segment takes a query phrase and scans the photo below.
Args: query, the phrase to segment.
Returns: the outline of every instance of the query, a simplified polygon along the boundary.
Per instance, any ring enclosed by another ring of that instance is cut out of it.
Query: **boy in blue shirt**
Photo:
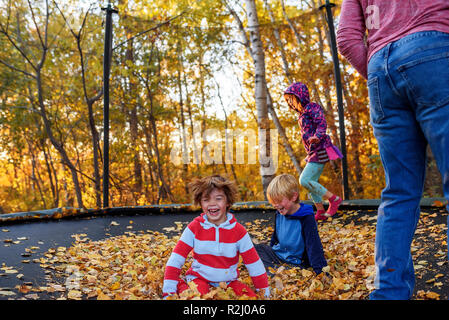
[[[274,178],[269,185],[267,189],[267,197],[269,201],[277,210],[275,218],[275,228],[269,245],[263,244],[254,245],[267,270],[269,267],[276,268],[281,264],[285,263],[291,266],[306,268],[311,266],[317,275],[321,273],[323,267],[327,266],[314,215],[313,207],[299,202],[299,185],[294,176],[287,174],[283,174]]]

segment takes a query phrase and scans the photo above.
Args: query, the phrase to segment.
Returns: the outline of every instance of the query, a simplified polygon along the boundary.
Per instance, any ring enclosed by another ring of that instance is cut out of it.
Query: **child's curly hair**
[[[208,196],[212,191],[215,188],[222,190],[226,195],[228,207],[231,207],[235,201],[237,196],[237,187],[235,181],[231,181],[226,178],[219,175],[212,175],[203,178],[194,180],[188,185],[190,192],[192,195],[194,205],[201,205],[201,200],[204,195]]]

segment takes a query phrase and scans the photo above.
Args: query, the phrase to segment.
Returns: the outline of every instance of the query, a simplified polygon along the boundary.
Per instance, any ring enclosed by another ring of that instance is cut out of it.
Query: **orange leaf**
[[[437,200],[433,202],[432,205],[432,206],[439,207],[444,207],[444,203],[440,202],[442,201]]]
[[[26,285],[22,284],[19,289],[19,293],[20,292],[24,294],[28,293],[31,289],[31,287]]]

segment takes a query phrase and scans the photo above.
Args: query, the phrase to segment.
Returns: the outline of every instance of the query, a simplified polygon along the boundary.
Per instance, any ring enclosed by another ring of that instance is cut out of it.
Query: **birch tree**
[[[250,50],[254,65],[254,71],[255,99],[257,111],[259,150],[259,154],[260,172],[265,199],[268,185],[274,177],[273,165],[273,161],[271,152],[270,129],[268,114],[267,93],[265,66],[265,56],[259,28],[259,22],[255,0],[245,0],[247,12],[249,35]]]

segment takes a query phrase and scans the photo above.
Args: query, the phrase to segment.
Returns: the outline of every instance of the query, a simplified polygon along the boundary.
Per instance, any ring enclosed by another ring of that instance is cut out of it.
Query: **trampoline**
[[[161,206],[109,208],[103,211],[91,210],[87,212],[71,209],[59,209],[4,215],[3,220],[0,224],[0,268],[4,267],[0,271],[0,299],[19,299],[27,295],[18,292],[17,287],[24,284],[37,288],[46,284],[50,271],[41,267],[38,261],[48,250],[60,247],[70,247],[75,241],[77,234],[90,241],[96,241],[111,237],[133,233],[144,233],[150,230],[164,233],[168,236],[176,235],[176,231],[170,231],[176,224],[182,223],[183,228],[198,215],[199,211],[186,210],[188,206]],[[251,209],[244,211],[233,211],[237,218],[242,224],[259,219],[266,220],[267,224],[271,223],[275,212],[269,209]],[[52,295],[45,292],[39,292],[39,299],[54,299],[61,295],[60,292]],[[70,212],[70,214],[60,218],[62,211]],[[7,273],[8,268],[17,272]],[[23,277],[17,278],[21,273]]]
[[[33,300],[52,300],[60,298],[67,298],[67,290],[52,292],[37,289],[46,286],[49,281],[58,282],[63,286],[66,277],[52,269],[41,267],[41,260],[49,250],[57,250],[61,247],[69,249],[76,240],[89,241],[97,241],[123,235],[142,234],[150,232],[158,232],[169,237],[177,236],[200,212],[192,209],[189,205],[157,206],[109,208],[105,210],[90,210],[86,211],[64,210],[70,214],[63,214],[61,208],[42,212],[37,212],[3,215],[0,224],[0,300],[16,300],[20,299]],[[447,247],[445,247],[447,213],[444,208],[432,207],[429,202],[422,205],[423,215],[415,237],[415,248],[423,248],[411,252],[415,254],[416,282],[414,298],[421,299],[434,298],[449,299],[449,276],[447,258]],[[254,232],[273,225],[275,211],[265,202],[240,203],[233,206],[233,211],[238,221],[246,227],[255,242],[269,241],[268,233],[255,237]],[[371,228],[375,227],[376,209],[379,200],[359,201],[344,201],[338,214],[332,221],[319,222],[320,236],[324,239],[325,225],[334,223],[339,226],[363,224]],[[30,289],[23,293],[18,289],[24,285]],[[325,250],[327,244],[323,243]],[[357,297],[362,299],[367,297]]]

